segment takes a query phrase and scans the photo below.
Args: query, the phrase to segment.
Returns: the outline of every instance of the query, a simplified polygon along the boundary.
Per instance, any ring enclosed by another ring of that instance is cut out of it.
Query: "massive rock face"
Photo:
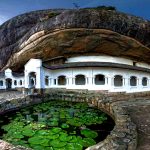
[[[41,58],[45,60],[52,57],[63,55],[67,57],[79,55],[89,55],[106,54],[120,57],[126,57],[137,60],[144,61],[150,63],[150,22],[134,16],[124,14],[116,11],[110,10],[81,9],[79,10],[52,10],[38,11],[25,14],[16,17],[8,21],[1,26],[0,27],[0,69],[4,69],[8,67],[12,68],[14,70],[20,70],[24,65],[30,58]]]

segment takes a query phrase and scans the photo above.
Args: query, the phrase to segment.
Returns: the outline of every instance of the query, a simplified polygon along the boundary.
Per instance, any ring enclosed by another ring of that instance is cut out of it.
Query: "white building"
[[[39,59],[30,59],[25,65],[24,69],[24,73],[22,74],[13,73],[10,69],[5,70],[5,71],[0,73],[0,89],[14,89],[19,88],[32,89],[30,88],[39,89],[56,88],[75,89],[79,89],[96,90],[112,92],[125,92],[130,93],[135,92],[150,91],[150,65],[145,63],[140,62],[136,62],[132,60],[124,58],[108,56],[104,55],[102,56],[82,56],[66,58],[62,56],[56,57],[58,58],[53,58],[43,62]]]

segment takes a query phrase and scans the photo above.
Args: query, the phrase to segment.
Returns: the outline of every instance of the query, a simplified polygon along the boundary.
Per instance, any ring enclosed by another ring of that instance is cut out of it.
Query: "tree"
[[[77,9],[81,8],[80,7],[77,3],[73,3],[74,7]]]

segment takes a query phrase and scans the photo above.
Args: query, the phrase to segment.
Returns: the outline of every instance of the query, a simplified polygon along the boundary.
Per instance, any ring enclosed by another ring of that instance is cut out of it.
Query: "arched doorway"
[[[85,80],[85,76],[83,75],[76,75],[75,80],[75,84],[78,85],[85,85],[86,81]]]
[[[6,80],[6,89],[11,89],[12,87],[12,79],[8,78]]]
[[[29,72],[29,87],[31,88],[35,88],[36,84],[36,73],[35,72],[31,72],[30,74]]]

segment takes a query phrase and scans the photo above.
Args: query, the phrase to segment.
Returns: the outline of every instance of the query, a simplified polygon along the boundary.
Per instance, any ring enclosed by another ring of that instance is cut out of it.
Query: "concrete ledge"
[[[76,91],[56,90],[51,90],[51,92],[46,93],[43,95],[35,95],[24,97],[26,98],[13,99],[9,101],[5,101],[0,103],[0,113],[1,115],[5,112],[20,108],[34,104],[42,102],[46,102],[52,100],[58,100],[78,102],[86,102],[93,105],[107,113],[111,116],[112,116],[116,124],[114,128],[104,141],[100,142],[95,145],[88,148],[85,150],[136,150],[137,142],[137,135],[135,123],[134,125],[127,113],[119,103],[113,101],[112,98],[114,96],[109,96],[106,94],[84,91]],[[17,147],[19,148],[15,148],[15,150],[21,150],[21,148]],[[0,143],[1,147],[2,143]],[[4,150],[6,149],[1,149]]]

